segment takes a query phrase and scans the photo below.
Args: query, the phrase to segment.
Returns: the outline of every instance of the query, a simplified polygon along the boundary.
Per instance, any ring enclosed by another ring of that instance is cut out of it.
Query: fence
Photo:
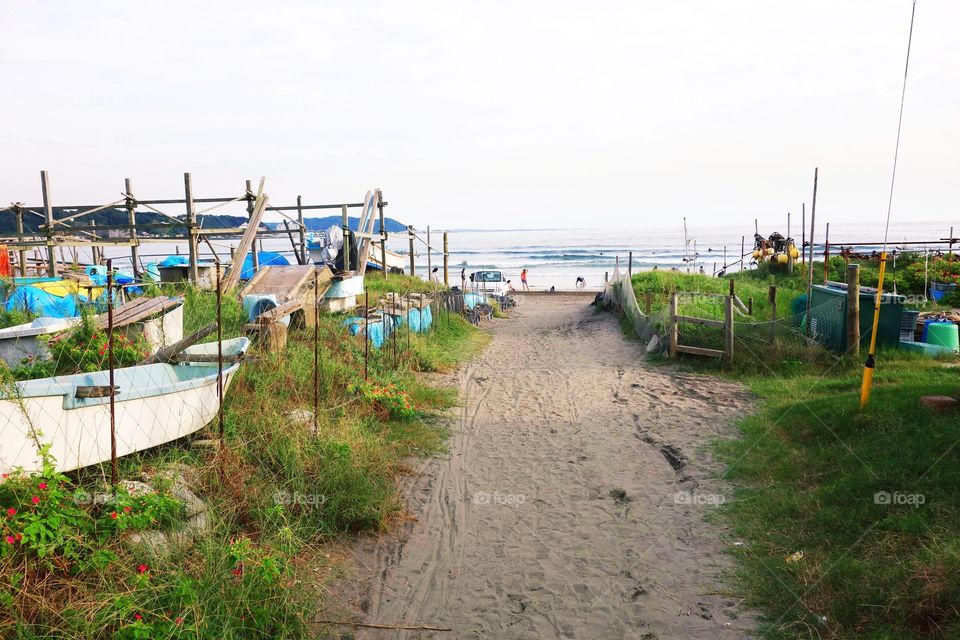
[[[684,353],[703,356],[723,358],[728,365],[732,365],[734,354],[734,296],[718,294],[688,293],[674,292],[670,298],[669,352],[672,358],[678,353]],[[724,335],[724,350],[680,344],[679,323],[686,323],[709,327],[722,328]],[[680,315],[678,311],[680,299],[694,296],[706,296],[722,299],[724,311],[724,320],[718,320],[689,316]]]

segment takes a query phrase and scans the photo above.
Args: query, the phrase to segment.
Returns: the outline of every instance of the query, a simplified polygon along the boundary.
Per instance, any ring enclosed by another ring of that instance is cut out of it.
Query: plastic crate
[[[916,326],[917,319],[919,315],[919,311],[909,310],[903,310],[901,318],[900,335],[900,342],[915,342]]]

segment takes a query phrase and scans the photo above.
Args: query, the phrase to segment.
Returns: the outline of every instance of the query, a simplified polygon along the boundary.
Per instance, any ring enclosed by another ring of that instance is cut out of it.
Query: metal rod
[[[110,398],[109,402],[110,422],[111,456],[111,481],[114,488],[118,483],[117,441],[116,436],[115,413],[115,380],[113,335],[114,329],[113,306],[113,282],[112,259],[107,259],[107,302],[108,330],[107,343],[109,376]]]
[[[222,451],[225,428],[224,424],[223,403],[224,399],[223,378],[222,323],[222,305],[221,274],[220,263],[218,259],[215,263],[216,299],[217,351],[218,374],[217,381],[218,407],[218,430],[220,441],[220,447]]]
[[[313,338],[314,356],[314,374],[313,397],[313,420],[314,432],[316,432],[318,425],[319,397],[319,272],[316,268],[314,271],[314,334]]]
[[[185,204],[188,233],[188,244],[189,276],[190,282],[196,285],[199,278],[197,263],[196,224],[194,213],[194,203],[192,195],[192,179],[190,173],[184,173]]]
[[[302,196],[298,195],[297,198],[298,225],[299,229],[300,255],[299,265],[307,265],[307,258],[306,237],[302,204]]]
[[[815,168],[811,216],[810,235],[810,255],[808,263],[808,278],[805,323],[806,321],[806,331],[807,335],[812,335],[811,311],[812,305],[813,268],[813,247],[814,241],[815,219],[816,201],[818,177],[818,168]]]
[[[365,294],[364,328],[365,347],[364,356],[364,380],[368,380],[369,356],[369,293],[368,290]]]

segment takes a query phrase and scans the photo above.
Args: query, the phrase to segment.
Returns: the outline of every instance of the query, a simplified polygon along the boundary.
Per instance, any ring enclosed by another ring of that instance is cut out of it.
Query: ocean
[[[531,288],[538,290],[553,286],[560,290],[574,288],[577,276],[585,278],[588,289],[601,289],[605,273],[612,273],[618,261],[622,269],[626,268],[628,254],[632,250],[634,271],[677,268],[683,271],[698,271],[701,266],[707,274],[714,274],[728,264],[728,274],[738,271],[742,236],[746,252],[752,251],[753,224],[743,228],[730,226],[704,227],[688,225],[688,246],[685,260],[683,227],[681,222],[671,227],[617,230],[606,229],[454,230],[449,231],[449,264],[451,284],[459,284],[461,270],[499,269],[518,287],[520,271],[526,267]],[[851,245],[862,251],[880,249],[883,238],[882,224],[838,223],[830,226],[830,246]],[[889,240],[892,248],[902,241],[930,241],[948,237],[952,225],[957,236],[960,226],[958,222],[920,222],[891,225]],[[179,250],[186,255],[186,243],[142,244],[141,253],[143,262],[156,261]],[[419,240],[415,242],[415,261],[419,275],[427,277],[426,233],[418,230]],[[287,237],[262,239],[263,249],[287,254],[293,263],[292,247]],[[399,253],[408,254],[407,234],[391,234],[387,248]],[[118,267],[129,266],[129,248],[109,248],[106,255],[117,257]],[[212,243],[222,260],[229,256],[229,246],[236,245],[236,240],[213,239]],[[814,252],[822,253],[826,225],[817,225]],[[787,235],[786,223],[779,227],[761,226],[760,233],[766,237],[775,231]],[[430,239],[434,247],[442,248],[442,233],[434,231]],[[799,245],[801,238],[799,221],[795,221],[791,233]],[[430,264],[442,268],[442,256],[435,251]],[[201,257],[212,257],[208,248],[201,243]],[[930,248],[947,248],[945,243]],[[919,244],[912,249],[924,249]]]

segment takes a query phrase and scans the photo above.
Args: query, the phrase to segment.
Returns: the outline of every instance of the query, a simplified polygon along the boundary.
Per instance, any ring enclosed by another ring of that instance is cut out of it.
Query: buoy
[[[778,264],[787,264],[788,260],[788,256],[784,253],[781,253],[776,255],[776,260]]]
[[[767,247],[765,251],[767,256],[775,254],[774,253],[774,249],[771,247]]]
[[[759,259],[761,255],[761,252],[758,250],[754,250],[752,254],[753,258],[755,259]]]
[[[790,254],[790,256],[794,259],[798,259],[800,255],[799,251],[795,245],[791,245],[789,250]]]

